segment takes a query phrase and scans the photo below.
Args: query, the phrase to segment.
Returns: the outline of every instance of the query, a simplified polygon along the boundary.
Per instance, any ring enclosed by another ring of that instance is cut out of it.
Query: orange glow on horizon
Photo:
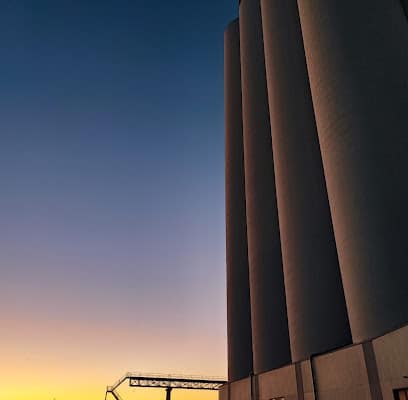
[[[99,400],[104,399],[106,386],[111,385],[127,371],[141,371],[162,373],[211,376],[225,376],[226,365],[225,344],[206,332],[193,338],[188,334],[166,336],[166,332],[150,334],[146,331],[139,331],[135,328],[117,329],[111,326],[104,327],[99,321],[58,321],[35,319],[25,319],[21,316],[14,315],[4,320],[8,329],[0,331],[0,356],[1,360],[0,375],[0,400],[67,400],[76,399]],[[165,390],[158,389],[127,388],[125,382],[119,390],[124,399],[153,400],[165,400]],[[173,389],[172,400],[216,400],[218,392],[212,391]]]
[[[94,382],[84,386],[75,386],[74,382],[69,386],[64,386],[58,387],[49,382],[46,388],[37,385],[33,382],[28,382],[23,380],[19,383],[19,387],[2,389],[0,399],[15,400],[48,400],[70,400],[74,399],[101,400],[105,399],[105,388],[101,385],[98,389]],[[166,394],[164,389],[153,389],[129,388],[125,385],[118,390],[123,400],[165,400]],[[173,389],[171,396],[172,400],[217,400],[218,396],[218,391],[190,390]],[[113,395],[108,395],[106,400],[114,400]]]

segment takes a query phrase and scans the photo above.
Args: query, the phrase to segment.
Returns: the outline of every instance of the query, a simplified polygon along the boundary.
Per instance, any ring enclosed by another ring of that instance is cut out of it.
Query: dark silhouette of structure
[[[240,0],[238,20],[228,27],[225,36],[226,174],[229,383],[220,389],[220,400],[270,400],[339,399],[404,400],[408,389],[408,245],[408,37],[407,0]],[[252,348],[248,325],[252,326]]]
[[[249,272],[247,242],[247,234],[245,188],[243,137],[241,83],[239,24],[237,19],[228,26],[225,32],[225,118],[226,123],[225,146],[226,212],[226,257],[228,273],[227,291],[228,336],[232,339],[228,340],[228,376],[231,381],[241,379],[249,375],[253,369],[252,356],[251,314],[250,305]],[[241,334],[235,335],[235,331]]]
[[[166,392],[166,400],[171,400],[171,393],[173,389],[209,390],[218,390],[225,382],[223,379],[216,377],[186,376],[182,376],[159,374],[133,373],[127,373],[111,386],[108,386],[106,390],[105,400],[106,400],[109,394],[114,397],[115,400],[122,400],[120,394],[116,391],[121,385],[127,381],[130,387],[157,388],[163,388]]]
[[[251,307],[253,355],[254,372],[259,373],[286,364],[290,359],[290,352],[280,239],[278,216],[275,188],[268,100],[266,82],[266,76],[262,38],[261,13],[259,0],[241,0],[239,12],[242,92],[246,201]]]

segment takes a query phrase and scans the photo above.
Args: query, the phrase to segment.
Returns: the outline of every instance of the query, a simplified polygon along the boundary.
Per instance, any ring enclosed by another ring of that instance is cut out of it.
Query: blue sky
[[[3,315],[23,330],[25,321],[59,321],[86,329],[106,324],[122,327],[136,338],[153,331],[194,346],[200,343],[206,358],[215,360],[212,372],[209,360],[204,372],[222,375],[226,370],[225,349],[226,334],[225,289],[223,78],[223,29],[238,11],[234,0],[198,2],[179,0],[171,1],[34,1],[4,1],[0,18],[0,76],[2,91],[0,102],[0,184],[2,191],[0,198],[0,302]],[[153,369],[183,370],[183,357],[174,365],[156,355]],[[114,367],[120,372],[129,367],[145,369],[129,356],[129,360]],[[25,327],[46,338],[47,332],[35,324]],[[167,346],[160,336],[155,343],[158,353]],[[200,373],[200,366],[187,363],[185,368]],[[33,348],[27,348],[18,358],[34,353]],[[135,358],[144,350],[142,346],[131,353]]]

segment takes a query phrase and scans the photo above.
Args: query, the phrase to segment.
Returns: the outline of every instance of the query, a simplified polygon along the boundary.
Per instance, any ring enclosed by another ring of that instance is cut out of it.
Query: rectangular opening
[[[406,389],[398,389],[394,390],[394,399],[397,400],[408,400],[408,388],[404,388]]]

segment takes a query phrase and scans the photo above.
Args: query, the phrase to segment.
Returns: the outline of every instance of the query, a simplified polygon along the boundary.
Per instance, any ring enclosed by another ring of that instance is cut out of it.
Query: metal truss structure
[[[171,393],[172,389],[212,390],[217,390],[227,382],[223,379],[218,377],[212,377],[172,375],[137,373],[128,373],[111,386],[108,386],[106,390],[105,400],[107,399],[108,394],[111,394],[115,400],[123,400],[116,390],[120,386],[127,380],[129,383],[129,387],[160,388],[166,389],[166,400],[171,400]]]

